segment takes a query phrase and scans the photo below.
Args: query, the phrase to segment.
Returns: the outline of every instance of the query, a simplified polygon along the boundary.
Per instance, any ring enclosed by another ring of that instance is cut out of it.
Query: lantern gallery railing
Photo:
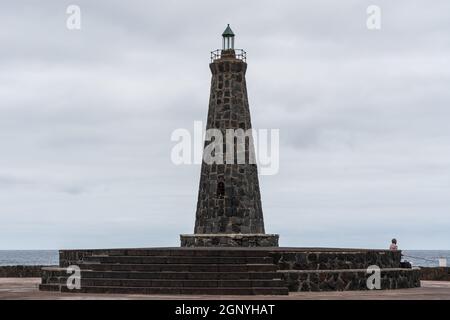
[[[216,50],[211,52],[211,62],[224,58],[234,58],[244,61],[242,62],[246,62],[247,57],[247,53],[242,49],[226,50],[222,50],[218,49]]]

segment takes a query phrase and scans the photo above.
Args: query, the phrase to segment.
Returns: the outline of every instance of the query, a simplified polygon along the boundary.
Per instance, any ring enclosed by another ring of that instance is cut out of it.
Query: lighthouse
[[[212,75],[207,123],[206,129],[219,131],[224,138],[232,132],[236,132],[236,143],[240,132],[245,134],[242,145],[225,143],[221,151],[229,157],[231,151],[233,161],[211,163],[202,161],[194,234],[190,235],[181,235],[181,247],[273,247],[278,246],[278,235],[266,234],[264,224],[257,165],[256,161],[252,161],[255,152],[251,132],[252,128],[246,82],[247,59],[245,50],[235,48],[235,35],[229,24],[222,35],[222,48],[211,52],[211,59],[210,68]],[[234,161],[241,154],[245,161]],[[206,140],[205,145],[205,153],[208,145],[213,142]]]

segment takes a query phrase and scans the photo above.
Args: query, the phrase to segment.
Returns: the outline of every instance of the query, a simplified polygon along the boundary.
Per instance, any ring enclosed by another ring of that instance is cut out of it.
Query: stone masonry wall
[[[379,250],[362,250],[358,251],[352,250],[346,251],[343,249],[340,251],[308,251],[304,250],[296,252],[294,251],[275,251],[270,254],[274,258],[274,262],[278,265],[280,270],[325,270],[348,269],[365,269],[375,264],[381,268],[399,268],[401,259],[401,251]]]
[[[422,267],[421,270],[421,280],[436,281],[450,281],[450,268],[448,267],[436,267],[432,268],[428,267]]]
[[[200,247],[267,247],[265,248],[274,247],[278,247],[279,237],[278,235],[261,234],[254,235],[250,234],[231,234],[209,235],[202,234],[202,235],[197,234],[197,235],[180,235],[181,243],[181,247],[193,247],[191,248]]]
[[[254,152],[253,145],[247,142],[245,148],[246,164],[238,164],[235,158],[235,164],[207,164],[203,162],[201,171],[195,229],[195,234],[214,234],[218,233],[235,234],[261,234],[265,233],[257,168],[256,164],[249,164],[249,156]],[[252,128],[251,123],[245,76],[247,64],[239,59],[218,59],[210,65],[212,75],[210,99],[207,124],[207,129],[220,129],[225,139],[227,129],[241,129],[245,131]],[[226,142],[224,138],[223,152],[226,153]]]
[[[1,266],[0,269],[0,278],[37,278],[41,277],[42,271],[43,266]]]
[[[281,271],[282,277],[285,281],[290,292],[317,291],[339,291],[362,290],[369,290],[367,286],[367,280],[370,275],[364,270],[341,270],[325,271]],[[390,269],[381,271],[381,290],[411,288],[420,287],[420,270],[406,269]]]

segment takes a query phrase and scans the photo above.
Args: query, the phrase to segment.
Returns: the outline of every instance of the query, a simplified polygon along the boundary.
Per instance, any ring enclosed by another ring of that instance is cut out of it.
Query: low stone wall
[[[296,251],[284,251],[280,250],[271,252],[271,256],[274,258],[274,262],[278,265],[280,270],[326,270],[349,269],[366,269],[370,266],[375,265],[383,269],[388,268],[399,268],[401,259],[401,251],[379,250],[360,250],[352,249],[318,250],[307,250],[304,249]]]
[[[290,292],[342,291],[369,290],[367,284],[367,280],[370,275],[364,270],[320,270],[316,271],[294,270],[289,271],[279,271],[286,283]],[[420,270],[412,269],[381,269],[381,290],[412,288],[420,287]]]
[[[421,267],[421,280],[430,281],[450,281],[450,267],[433,267],[435,268],[427,267]]]
[[[42,274],[42,268],[47,266],[0,266],[0,278],[40,278]]]

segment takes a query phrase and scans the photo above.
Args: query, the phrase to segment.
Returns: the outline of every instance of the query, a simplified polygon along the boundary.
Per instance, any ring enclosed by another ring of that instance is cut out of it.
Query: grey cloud
[[[237,35],[237,45],[248,51],[248,82],[253,124],[257,128],[279,128],[281,136],[281,167],[278,176],[260,178],[267,231],[280,233],[282,245],[382,247],[393,236],[398,236],[407,248],[448,248],[450,238],[444,232],[449,225],[450,154],[449,101],[448,83],[450,79],[449,1],[377,1],[383,13],[382,30],[374,32],[365,29],[366,9],[373,1],[228,1],[226,10],[221,1],[86,1],[76,1],[82,10],[82,31],[68,31],[65,27],[65,9],[72,1],[47,0],[39,1],[3,2],[0,14],[0,167],[0,248],[38,248],[177,245],[177,234],[192,232],[200,167],[196,166],[175,167],[170,161],[171,131],[181,127],[191,129],[195,120],[206,120],[210,84],[209,51],[220,46],[222,29],[230,22]]]

